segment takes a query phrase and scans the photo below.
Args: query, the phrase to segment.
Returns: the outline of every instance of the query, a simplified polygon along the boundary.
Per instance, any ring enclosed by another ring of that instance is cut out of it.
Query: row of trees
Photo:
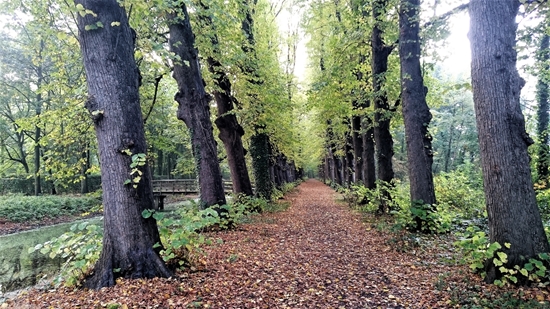
[[[437,211],[432,171],[448,171],[458,161],[481,161],[490,227],[491,242],[510,243],[512,248],[506,250],[509,266],[522,265],[530,257],[549,250],[535,198],[527,149],[532,142],[526,131],[519,96],[523,83],[516,69],[516,20],[521,6],[522,14],[545,15],[548,11],[536,1],[523,5],[518,1],[475,1],[457,6],[442,14],[436,14],[436,7],[441,1],[434,2],[432,17],[427,18],[427,7],[421,12],[420,0],[385,0],[348,2],[313,1],[306,28],[311,37],[310,48],[315,65],[309,99],[318,111],[318,123],[323,126],[325,145],[324,162],[320,170],[323,176],[340,185],[362,184],[372,190],[380,182],[391,183],[396,176],[393,163],[406,161],[412,203],[432,212]],[[479,151],[473,120],[471,100],[467,95],[469,84],[459,83],[449,86],[433,68],[439,57],[429,48],[446,35],[446,21],[452,14],[468,9],[471,18],[470,35],[472,50],[472,88],[479,141]],[[548,123],[547,90],[547,54],[541,53],[544,66],[539,83],[539,128],[538,175],[544,179],[548,173],[547,127]],[[547,44],[547,25],[541,17],[535,29],[529,28],[529,34],[540,32],[542,52]],[[399,148],[407,157],[394,158],[393,132],[404,142]],[[487,280],[492,281],[501,275],[492,263],[487,263]],[[434,106],[437,127],[428,130],[433,115],[427,105],[427,95]],[[416,216],[416,229],[421,230],[423,222]],[[462,143],[463,149],[450,147],[457,142]],[[388,211],[387,206],[381,203],[379,211]],[[438,144],[436,150],[432,146],[434,135]],[[387,200],[392,197],[380,186]]]
[[[51,180],[58,189],[72,182],[81,182],[83,193],[87,192],[86,177],[99,172],[99,157],[97,144],[93,136],[92,123],[83,107],[86,100],[85,76],[79,53],[65,51],[78,49],[76,17],[84,12],[64,2],[49,1],[40,4],[24,1],[20,3],[3,3],[0,12],[7,21],[2,32],[0,120],[1,131],[0,160],[0,177],[35,177],[35,194],[43,194],[40,183]],[[297,42],[280,37],[273,15],[285,7],[272,7],[266,2],[250,3],[251,15],[262,31],[248,26],[249,31],[258,32],[254,44],[247,40],[243,23],[248,2],[226,7],[220,1],[194,2],[190,21],[196,30],[196,44],[200,51],[202,76],[206,83],[206,90],[215,100],[218,110],[214,136],[219,136],[225,147],[217,147],[213,155],[222,161],[221,171],[227,178],[230,172],[235,179],[236,191],[251,193],[251,185],[246,186],[240,179],[249,177],[245,163],[251,166],[250,156],[245,156],[257,120],[264,123],[262,130],[270,134],[270,150],[269,169],[275,169],[280,155],[289,161],[285,169],[296,169],[309,163],[299,159],[298,133],[300,125],[293,119],[298,110],[301,98],[295,95],[297,90],[292,70],[294,58],[289,56],[284,67],[279,65],[279,60],[287,50],[295,48]],[[146,5],[129,1],[126,8],[132,7],[129,21],[137,34],[135,55],[140,75],[140,96],[152,170],[156,177],[195,177],[196,173],[191,136],[185,128],[185,124],[174,117],[178,108],[173,102],[174,93],[178,91],[177,83],[170,78],[171,62],[168,52],[167,24],[160,23],[155,14],[162,14],[163,5],[152,9]],[[254,86],[246,77],[250,66],[248,54],[254,45],[259,56],[257,72],[266,81]],[[237,159],[233,149],[241,149]],[[275,173],[270,173],[271,181],[275,180]]]
[[[84,180],[87,174],[97,171],[100,162],[103,188],[104,220],[103,251],[94,271],[86,281],[88,287],[97,288],[114,284],[117,277],[168,277],[172,273],[164,264],[155,245],[160,239],[154,219],[141,217],[142,210],[154,208],[151,186],[152,170],[161,175],[179,168],[183,173],[196,173],[200,188],[200,206],[205,207],[226,204],[219,161],[226,159],[236,193],[252,195],[252,179],[259,197],[270,199],[274,187],[295,180],[306,161],[299,160],[301,128],[296,116],[302,112],[293,70],[295,58],[291,53],[298,42],[294,39],[282,40],[274,19],[285,6],[254,0],[227,3],[223,1],[194,1],[186,4],[167,1],[144,2],[83,0],[70,3],[62,1],[3,3],[2,12],[10,16],[10,30],[3,32],[3,46],[7,52],[2,54],[1,87],[12,91],[2,93],[2,172],[7,173],[33,175],[37,182],[36,194],[40,194],[40,178],[44,176],[59,183]],[[174,154],[188,153],[186,161],[175,166]],[[34,164],[27,164],[29,146],[34,147]],[[216,145],[215,134],[224,143],[225,152]],[[217,117],[211,117],[212,97],[217,109]],[[278,61],[285,55],[284,67]],[[154,157],[155,166],[149,166]],[[93,138],[94,127],[97,140]]]

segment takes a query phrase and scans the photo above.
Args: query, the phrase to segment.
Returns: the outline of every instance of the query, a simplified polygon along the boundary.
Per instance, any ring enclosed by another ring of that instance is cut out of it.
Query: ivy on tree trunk
[[[153,208],[153,199],[150,170],[147,164],[141,168],[142,175],[136,187],[124,183],[131,177],[131,154],[145,154],[147,150],[138,91],[138,71],[134,58],[134,34],[129,26],[125,11],[116,0],[77,0],[75,5],[83,10],[92,10],[94,14],[78,15],[79,40],[86,72],[89,96],[86,106],[94,121],[101,162],[101,177],[103,190],[104,224],[103,249],[91,275],[86,278],[85,287],[96,289],[114,285],[117,277],[136,278],[171,277],[172,273],[159,255],[160,247],[154,247],[160,240],[156,222],[153,218],[142,218],[142,211]]]

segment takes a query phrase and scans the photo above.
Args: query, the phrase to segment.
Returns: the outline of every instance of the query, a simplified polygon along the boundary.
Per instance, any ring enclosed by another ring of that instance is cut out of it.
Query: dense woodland
[[[486,281],[498,284],[548,284],[550,215],[548,123],[549,9],[547,1],[361,0],[261,0],[117,1],[113,0],[43,1],[2,1],[0,8],[0,171],[4,194],[24,179],[33,182],[33,195],[88,193],[96,189],[90,181],[101,177],[104,221],[101,251],[84,265],[95,270],[80,278],[85,286],[95,289],[116,284],[116,278],[171,277],[174,270],[165,263],[168,248],[162,216],[153,215],[152,179],[194,178],[201,189],[197,209],[206,218],[216,218],[218,228],[231,228],[237,224],[223,190],[223,178],[232,180],[235,204],[256,212],[302,177],[316,177],[335,188],[354,209],[392,219],[396,227],[411,233],[459,235],[465,259]],[[472,52],[471,76],[444,71],[445,49],[453,18],[470,17],[469,34]],[[303,51],[308,53],[305,73],[300,70]]]

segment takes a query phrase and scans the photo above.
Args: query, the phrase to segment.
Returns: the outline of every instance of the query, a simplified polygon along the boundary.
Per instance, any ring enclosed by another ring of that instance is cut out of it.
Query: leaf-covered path
[[[24,307],[23,303],[29,304],[27,308],[102,308],[108,304],[120,304],[132,308],[370,308],[423,308],[446,307],[444,298],[435,288],[438,275],[448,270],[446,266],[430,261],[430,257],[398,252],[389,246],[388,237],[363,222],[360,214],[354,212],[344,205],[335,202],[336,192],[317,180],[308,180],[300,185],[297,192],[286,196],[291,205],[286,211],[258,216],[253,224],[246,224],[236,231],[216,233],[213,237],[223,239],[223,243],[218,243],[206,248],[208,254],[203,268],[195,272],[182,273],[178,278],[145,280],[121,280],[117,286],[99,291],[72,290],[64,289],[43,293],[32,292],[13,306]]]

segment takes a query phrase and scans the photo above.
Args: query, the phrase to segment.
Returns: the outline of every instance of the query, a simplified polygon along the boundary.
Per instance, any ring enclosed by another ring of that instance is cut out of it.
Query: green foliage
[[[269,204],[267,200],[250,196],[247,196],[243,194],[239,194],[233,197],[233,201],[231,204],[236,208],[242,209],[241,213],[243,214],[255,212],[262,212],[267,209],[268,205]]]
[[[103,232],[101,227],[87,222],[72,225],[70,231],[43,244],[39,244],[34,247],[29,249],[29,253],[37,251],[53,259],[58,258],[64,259],[65,263],[62,268],[60,273],[55,277],[54,282],[58,285],[63,282],[68,286],[74,286],[79,285],[82,279],[91,271],[101,252]]]
[[[384,203],[389,206],[395,219],[394,229],[405,229],[427,233],[446,233],[450,231],[452,226],[452,219],[454,215],[446,205],[427,205],[419,201],[410,202],[408,186],[404,185],[395,180],[391,183],[377,182],[377,187],[373,189],[369,189],[361,185],[354,185],[349,189],[343,189],[344,198],[350,206],[358,208],[362,211],[368,213],[379,213],[379,204]],[[388,192],[389,196],[383,193]],[[421,226],[417,226],[419,221]]]
[[[483,291],[479,293],[479,286],[474,286],[476,283],[471,283],[473,287],[468,289],[454,288],[450,289],[451,299],[449,305],[458,307],[464,309],[543,309],[548,308],[548,302],[538,302],[537,300],[531,299],[527,300],[523,299],[524,292],[522,290],[518,293],[507,292],[495,294],[490,291]]]
[[[142,168],[146,165],[147,161],[145,153],[137,153],[133,154],[128,148],[122,151],[126,155],[130,156],[131,160],[130,166],[131,170],[130,173],[131,179],[126,179],[124,183],[126,185],[131,184],[135,190],[140,182],[143,174]]]
[[[500,278],[494,281],[494,285],[501,286],[528,282],[537,284],[542,287],[550,285],[550,255],[547,253],[541,253],[536,257],[531,257],[522,265],[510,265],[508,259],[508,255],[504,252],[512,247],[510,243],[505,243],[504,247],[500,244],[496,242],[490,243],[486,233],[480,230],[476,227],[470,226],[462,235],[462,239],[454,243],[463,251],[463,258],[461,262],[469,265],[474,272],[480,273],[483,278],[486,276],[486,270],[489,265],[494,266],[500,274]]]
[[[80,197],[58,196],[33,196],[9,195],[3,197],[0,201],[0,217],[13,222],[20,222],[40,220],[47,218],[55,218],[66,215],[75,215],[91,211],[94,207],[98,207],[102,203],[99,199],[89,196]]]
[[[546,227],[550,222],[550,188],[546,188],[542,189],[536,190],[536,197],[542,219]],[[548,230],[547,233],[548,235]]]
[[[352,185],[350,189],[343,189],[342,192],[346,201],[350,204],[351,207],[357,207],[362,211],[369,213],[376,213],[379,209],[379,205],[382,204],[388,205],[390,209],[396,210],[407,204],[409,199],[406,186],[402,186],[398,180],[395,180],[391,183],[381,181],[377,181],[375,189],[370,189],[362,185]],[[389,196],[384,193],[388,192]]]
[[[413,231],[419,231],[425,233],[440,234],[449,232],[452,227],[452,222],[453,214],[443,205],[429,205],[425,204],[421,201],[415,201],[408,204],[400,204],[400,208],[395,214],[396,227],[403,228]]]
[[[179,266],[177,267],[189,266],[197,263],[203,254],[201,247],[206,244],[211,244],[212,240],[204,236],[203,232],[210,230],[215,227],[226,229],[234,227],[238,223],[242,222],[245,217],[254,212],[263,211],[267,206],[267,200],[252,197],[248,197],[240,195],[236,197],[235,201],[229,204],[218,206],[210,207],[200,211],[198,205],[192,205],[192,207],[182,207],[177,210],[174,216],[167,216],[166,213],[149,210],[145,210],[142,214],[145,219],[151,217],[156,218],[162,243],[164,247],[161,252],[163,259],[169,264]]]
[[[197,262],[202,253],[200,247],[204,244],[209,244],[212,242],[202,234],[207,228],[220,223],[218,212],[212,208],[207,208],[203,210],[199,210],[195,207],[187,208],[178,209],[176,217],[169,217],[164,213],[151,210],[145,210],[142,214],[145,219],[151,217],[156,218],[163,247],[161,253],[162,257],[168,264],[180,267],[188,266]],[[154,246],[161,246],[159,243]]]
[[[282,198],[288,193],[292,191],[298,185],[300,181],[297,181],[293,182],[286,182],[279,188],[274,188],[271,196],[271,200],[275,201]]]
[[[483,188],[481,172],[474,170],[471,165],[463,165],[457,169],[447,173],[441,173],[435,176],[434,180],[435,188],[438,204],[452,211],[463,218],[477,218],[486,217],[485,212],[485,198]]]

